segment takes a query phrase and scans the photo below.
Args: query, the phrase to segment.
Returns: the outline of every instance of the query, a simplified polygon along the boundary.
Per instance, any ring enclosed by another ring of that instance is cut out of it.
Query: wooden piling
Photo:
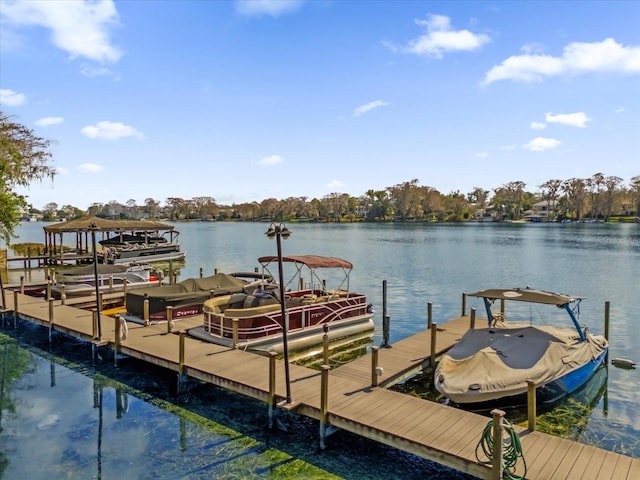
[[[63,284],[61,284],[60,289],[61,300],[61,304],[64,305],[66,304],[66,298],[65,285]]]
[[[321,366],[321,391],[320,414],[320,448],[325,450],[326,444],[325,440],[326,438],[326,429],[328,417],[328,398],[329,376],[330,367],[325,364]]]
[[[97,311],[92,311],[92,337],[94,340],[98,338],[98,320]]]
[[[24,276],[20,276],[20,293],[23,294],[24,294],[25,284],[25,280]]]
[[[143,316],[144,324],[145,326],[149,326],[150,322],[149,317],[150,316],[149,311],[149,300],[147,294],[145,294],[145,298],[143,304]]]
[[[432,322],[431,326],[431,330],[430,357],[430,366],[435,368],[436,360],[436,342],[437,328],[437,324]]]
[[[503,422],[505,412],[499,409],[495,409],[490,412],[493,418],[493,444],[492,461],[491,480],[503,480],[503,442],[502,438]]]
[[[117,368],[118,366],[118,356],[120,351],[121,339],[121,325],[120,316],[118,313],[115,317],[115,334],[114,357],[114,367]]]
[[[476,309],[475,308],[471,308],[470,313],[471,313],[470,318],[470,329],[475,329],[476,311]]]
[[[461,316],[466,316],[466,301],[467,297],[466,293],[463,293],[462,296],[462,307]]]
[[[179,374],[183,374],[184,363],[185,359],[185,333],[186,332],[183,331],[179,332],[179,355],[178,372]]]
[[[389,315],[384,315],[383,320],[383,345],[386,349],[390,347],[390,319]]]
[[[113,291],[114,281],[113,276],[109,276],[108,283],[108,291],[110,294],[114,292]]]
[[[48,297],[48,323],[49,321],[48,329],[49,345],[51,345],[52,339],[52,331],[54,320],[54,304],[53,306],[54,299],[50,297]]]
[[[378,374],[377,376],[378,368],[378,359],[379,347],[375,346],[371,346],[371,386],[376,388],[378,385]]]
[[[329,365],[329,327],[328,323],[323,325],[323,330],[324,332],[322,341],[323,345],[323,364],[328,365]]]
[[[168,306],[166,307],[167,327],[167,333],[171,333],[173,329],[173,306]]]
[[[605,304],[604,321],[604,336],[607,341],[609,340],[609,332],[610,310],[610,302],[606,300]]]
[[[276,362],[277,354],[271,350],[269,353],[269,386],[267,402],[268,406],[268,426],[270,429],[273,428],[273,417],[275,404],[276,376]]]
[[[429,330],[431,329],[432,321],[432,304],[430,301],[427,305],[427,329]]]
[[[531,381],[527,381],[527,405],[528,423],[528,427],[530,431],[536,431],[536,415],[537,411],[536,392],[536,384]]]
[[[239,319],[237,318],[233,318],[232,321],[232,336],[233,348],[236,349],[238,348],[239,339],[239,335],[238,331],[239,327]]]
[[[199,277],[202,278],[203,278],[203,269],[204,268],[200,267],[199,272]]]

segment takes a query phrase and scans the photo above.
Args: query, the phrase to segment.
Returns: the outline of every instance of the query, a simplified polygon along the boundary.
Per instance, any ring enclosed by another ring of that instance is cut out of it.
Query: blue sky
[[[167,197],[211,196],[221,205],[288,197],[320,198],[334,192],[357,196],[415,179],[444,193],[496,188],[510,181],[523,181],[530,192],[549,179],[587,178],[599,172],[628,181],[640,172],[640,1],[268,1],[1,1],[0,6],[0,102],[2,111],[52,141],[53,165],[59,172],[53,183],[34,184],[24,192],[37,209],[51,201],[84,209],[95,202],[135,200],[141,206],[148,197],[163,202]]]

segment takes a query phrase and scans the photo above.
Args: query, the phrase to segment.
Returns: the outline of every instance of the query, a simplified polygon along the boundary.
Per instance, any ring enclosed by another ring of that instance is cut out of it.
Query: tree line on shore
[[[49,147],[50,141],[41,137],[0,111],[0,239],[9,244],[14,235],[15,228],[23,219],[35,217],[44,220],[72,219],[85,216],[116,218],[185,220],[306,221],[340,222],[345,221],[412,221],[457,222],[475,220],[519,220],[525,218],[552,221],[565,219],[580,220],[587,218],[607,221],[613,216],[636,219],[640,216],[640,175],[634,176],[625,186],[623,178],[596,173],[589,178],[551,179],[538,186],[535,192],[528,191],[524,181],[512,181],[490,191],[477,186],[465,195],[459,191],[443,194],[433,187],[419,185],[417,178],[380,190],[369,190],[358,197],[343,193],[332,193],[321,198],[291,197],[284,199],[267,198],[261,201],[229,205],[218,204],[214,197],[202,196],[186,199],[175,197],[166,198],[163,205],[158,199],[147,198],[141,206],[131,199],[122,204],[115,200],[106,204],[94,203],[86,211],[71,205],[60,206],[54,202],[49,203],[40,211],[28,203],[26,197],[17,193],[16,189],[48,178],[53,179],[57,171],[49,163],[52,157]]]
[[[491,191],[478,187],[466,194],[457,191],[445,195],[431,187],[420,185],[417,179],[401,183],[382,190],[370,190],[358,197],[343,193],[332,193],[321,198],[293,197],[282,199],[268,198],[264,200],[230,205],[218,204],[213,197],[201,196],[188,199],[169,197],[162,202],[148,197],[141,206],[131,199],[122,204],[115,200],[105,203],[93,203],[85,212],[71,205],[58,206],[55,202],[48,203],[41,212],[32,210],[30,214],[39,213],[45,221],[62,217],[70,219],[87,215],[114,218],[130,218],[167,219],[171,221],[202,220],[206,221],[223,220],[317,221],[330,222],[353,221],[412,221],[461,222],[473,220],[520,220],[526,218],[537,218],[548,221],[593,219],[607,221],[613,216],[637,218],[640,205],[640,175],[632,178],[628,185],[619,177],[597,173],[587,179],[575,178],[567,180],[551,179],[538,186],[537,192],[528,191],[523,181],[509,182]]]

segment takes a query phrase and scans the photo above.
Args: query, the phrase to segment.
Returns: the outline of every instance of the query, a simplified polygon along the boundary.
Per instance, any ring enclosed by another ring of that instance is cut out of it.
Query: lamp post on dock
[[[88,226],[91,232],[92,242],[93,255],[94,273],[95,285],[96,305],[97,323],[97,327],[98,339],[101,340],[101,310],[99,290],[100,290],[99,283],[98,265],[98,261],[96,245],[96,231],[99,229],[95,223],[92,223]]]
[[[283,349],[285,365],[286,403],[291,404],[291,398],[290,375],[289,366],[288,343],[287,337],[289,325],[286,310],[283,271],[283,261],[281,243],[281,238],[287,239],[290,235],[290,232],[284,224],[278,224],[272,223],[269,228],[265,233],[269,239],[276,238],[278,263],[280,301],[281,311],[281,316],[283,324]]]

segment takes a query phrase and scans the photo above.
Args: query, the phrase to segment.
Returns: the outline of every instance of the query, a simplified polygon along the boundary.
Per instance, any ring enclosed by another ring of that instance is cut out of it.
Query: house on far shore
[[[532,205],[530,210],[524,211],[524,218],[529,221],[534,222],[550,221],[550,214],[557,210],[559,202],[556,200],[542,200]]]

